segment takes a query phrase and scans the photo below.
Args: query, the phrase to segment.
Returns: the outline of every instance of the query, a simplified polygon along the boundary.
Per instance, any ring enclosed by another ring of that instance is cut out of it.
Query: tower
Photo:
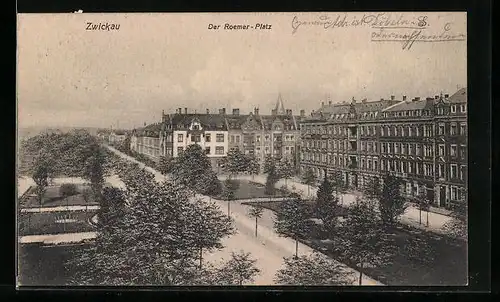
[[[282,98],[281,93],[279,93],[276,105],[274,112],[276,112],[277,115],[285,115],[286,113],[286,112],[284,107]]]

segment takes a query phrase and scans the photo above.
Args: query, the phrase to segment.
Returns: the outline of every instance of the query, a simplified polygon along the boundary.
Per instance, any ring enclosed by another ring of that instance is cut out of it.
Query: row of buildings
[[[403,192],[409,196],[415,196],[424,189],[437,206],[445,206],[466,198],[467,168],[467,93],[465,87],[450,96],[446,94],[423,99],[417,97],[409,99],[404,95],[400,100],[393,97],[374,101],[360,100],[333,104],[329,102],[306,116],[304,109],[297,115],[285,108],[280,94],[271,114],[261,114],[258,108],[248,114],[240,114],[239,109],[234,109],[229,114],[224,107],[217,112],[189,113],[187,108],[179,108],[172,114],[163,113],[161,122],[132,130],[130,149],[156,160],[161,156],[176,157],[190,144],[198,144],[204,149],[214,168],[219,170],[219,160],[225,156],[229,150],[237,148],[246,154],[252,154],[263,163],[266,155],[291,161],[300,173],[310,168],[320,179],[326,173],[341,173],[345,183],[353,189],[361,189],[368,180],[374,177],[382,179],[383,174],[390,172],[404,180]]]
[[[400,177],[405,183],[401,191],[408,196],[417,196],[423,189],[437,206],[448,206],[455,202],[466,199],[467,169],[467,92],[465,87],[451,95],[437,95],[431,98],[421,99],[417,97],[410,99],[404,96],[398,101],[393,95],[390,99],[368,102],[364,100],[359,102],[353,99],[350,103],[332,104],[324,105],[309,118],[301,123],[301,135],[300,170],[311,168],[320,177],[325,173],[341,172],[348,187],[361,188],[366,181],[374,177],[381,179],[382,175],[388,172]]]
[[[297,147],[300,135],[299,122],[306,119],[305,111],[301,110],[300,115],[294,115],[291,109],[285,109],[281,95],[279,95],[275,107],[270,114],[261,114],[258,108],[247,114],[240,114],[239,109],[233,109],[231,113],[227,112],[225,108],[221,108],[218,112],[211,112],[207,109],[205,113],[190,113],[187,108],[178,108],[175,113],[169,114],[162,113],[162,121],[133,131],[131,139],[131,150],[144,154],[156,161],[160,156],[171,157],[176,157],[191,144],[199,144],[207,155],[215,169],[219,169],[220,159],[226,156],[229,150],[238,149],[246,154],[255,156],[259,161],[263,161],[268,156],[287,160],[299,167]]]

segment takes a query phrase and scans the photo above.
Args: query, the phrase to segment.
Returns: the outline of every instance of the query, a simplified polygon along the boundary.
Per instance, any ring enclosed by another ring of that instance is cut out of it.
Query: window
[[[183,142],[183,134],[178,134],[178,142]]]
[[[439,164],[438,169],[438,177],[443,178],[445,177],[444,166],[444,164]]]
[[[207,154],[207,155],[211,153],[211,148],[210,147],[206,147],[205,150],[205,154]]]
[[[236,137],[236,143],[239,143],[240,141],[240,137],[238,134]]]
[[[224,154],[224,147],[222,146],[217,146],[215,150],[215,154],[220,155]]]
[[[375,152],[379,151],[377,150],[378,148],[377,149],[378,142],[374,142],[373,145],[373,151]]]
[[[457,165],[455,164],[451,164],[451,179],[456,179],[458,175],[457,172]]]
[[[456,113],[456,105],[452,105],[451,108],[451,113]]]
[[[419,126],[415,126],[415,134],[416,136],[420,136],[420,133]]]
[[[460,106],[461,112],[464,113],[467,111],[466,106],[465,104],[461,105]]]
[[[367,142],[363,141],[361,143],[361,151],[364,151],[366,148],[366,143]]]
[[[450,126],[450,135],[456,135],[457,133],[457,127],[456,123],[452,123]]]
[[[466,168],[466,166],[462,165],[460,171],[460,178],[462,181],[465,180]]]
[[[383,153],[386,153],[387,152],[387,148],[386,143],[381,143],[381,150],[382,148],[381,152]]]
[[[439,156],[444,156],[445,154],[445,146],[441,144],[440,146],[439,144],[439,149],[438,153],[439,151]]]
[[[450,155],[454,157],[457,156],[457,145],[451,145],[450,148]]]
[[[399,128],[399,134],[397,135],[401,136],[405,136],[404,129],[401,125]]]
[[[216,134],[216,142],[224,142],[224,134]],[[216,154],[218,154],[217,152]]]
[[[460,157],[461,159],[465,159],[466,157],[466,147],[465,145],[461,145],[459,151],[460,149],[459,153],[460,151]]]
[[[191,142],[200,142],[201,138],[199,134],[193,135],[195,134],[191,135]]]
[[[259,135],[256,136],[256,141],[259,142],[261,142],[261,136]],[[308,145],[309,147],[309,143],[308,141]]]
[[[465,125],[465,123],[461,123],[460,126],[460,135],[467,135],[466,123]]]
[[[408,150],[408,145],[404,143],[402,143],[402,152],[400,153],[405,154],[407,154]]]
[[[395,143],[388,143],[388,153],[392,154],[393,152],[394,154],[394,146],[393,144]]]
[[[368,169],[371,170],[372,170],[372,160],[370,159],[367,160],[368,165]]]
[[[399,154],[400,152],[400,143],[395,143],[394,146],[394,152],[395,154]]]
[[[409,144],[408,147],[409,150],[408,151],[409,155],[415,155],[415,144]]]
[[[451,200],[457,200],[457,187],[451,187]]]
[[[440,135],[444,135],[445,133],[445,125],[443,124],[439,124],[438,129],[438,134]]]
[[[205,141],[207,142],[211,142],[211,135],[209,134],[205,134]]]
[[[235,139],[234,140],[234,135],[231,135],[230,138],[230,142],[233,143],[234,143]]]
[[[178,147],[177,150],[178,155],[182,153],[184,149],[182,148],[184,147]]]
[[[416,154],[417,156],[421,156],[422,155],[421,146],[420,144],[416,144]]]
[[[269,141],[269,135],[265,135],[265,141]]]

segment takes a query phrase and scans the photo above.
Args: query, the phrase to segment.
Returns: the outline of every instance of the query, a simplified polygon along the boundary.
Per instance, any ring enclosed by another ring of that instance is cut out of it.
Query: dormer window
[[[452,105],[451,108],[451,113],[456,113],[456,105]]]
[[[466,110],[466,105],[464,104],[462,105],[460,105],[461,111],[463,113],[464,113],[468,110]]]

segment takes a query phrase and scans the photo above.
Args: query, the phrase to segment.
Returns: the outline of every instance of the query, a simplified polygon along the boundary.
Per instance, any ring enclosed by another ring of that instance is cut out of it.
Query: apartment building
[[[307,119],[301,122],[301,142],[300,167],[302,171],[310,167],[321,178],[325,170],[329,173],[340,172],[347,186],[360,190],[369,179],[375,177],[380,179],[386,173],[391,173],[401,178],[405,182],[401,192],[409,197],[416,196],[424,189],[437,206],[447,206],[452,203],[466,198],[466,106],[467,102],[466,89],[463,88],[450,97],[441,95],[424,99],[418,97],[408,100],[404,95],[401,100],[396,100],[394,96],[387,100],[369,102],[365,100],[359,102],[353,99],[350,103],[332,104],[324,105]]]
[[[253,154],[262,164],[267,156],[272,156],[278,159],[285,158],[298,167],[298,144],[300,136],[299,121],[305,118],[305,111],[301,110],[300,116],[294,115],[290,109],[285,109],[282,97],[279,95],[274,109],[267,115],[260,114],[258,107],[248,114],[241,114],[239,109],[233,109],[230,115],[224,107],[217,112],[211,112],[207,109],[205,113],[190,113],[187,108],[178,108],[174,114],[166,114],[162,111],[162,122],[157,124],[147,126],[141,129],[134,130],[131,140],[131,149],[144,154],[156,161],[160,156],[176,157],[191,144],[199,144],[206,152],[216,170],[220,170],[219,159],[226,156],[228,151],[232,149],[238,149],[246,154]]]

